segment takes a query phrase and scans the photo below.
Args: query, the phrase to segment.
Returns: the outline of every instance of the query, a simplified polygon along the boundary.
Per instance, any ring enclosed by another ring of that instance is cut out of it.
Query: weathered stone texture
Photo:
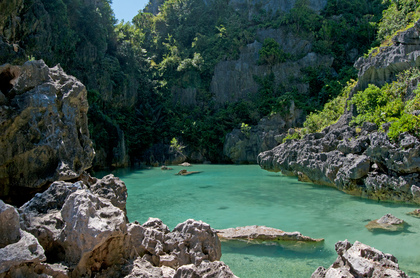
[[[37,190],[43,186],[56,180],[68,180],[76,178],[85,170],[90,168],[94,153],[89,135],[87,120],[87,114],[88,106],[86,89],[77,79],[64,73],[60,66],[49,68],[48,68],[42,60],[26,62],[22,67],[6,65],[0,66],[1,88],[6,100],[0,107],[0,149],[6,150],[0,153],[0,197],[7,197],[20,203],[19,188],[27,188]]]
[[[310,134],[305,136],[302,140],[289,140],[271,150],[259,154],[258,162],[262,168],[271,171],[280,171],[286,175],[298,176],[304,181],[336,187],[340,190],[351,194],[374,199],[387,200],[406,201],[418,203],[417,190],[420,184],[419,171],[420,164],[419,157],[419,140],[407,133],[400,135],[400,140],[396,143],[391,142],[385,133],[375,131],[369,132],[369,128],[363,128],[359,135],[354,128],[344,126],[340,128],[328,128],[321,133]]]
[[[357,90],[362,90],[367,88],[368,84],[374,84],[380,86],[395,80],[397,74],[414,66],[420,66],[420,41],[419,37],[420,31],[420,20],[414,26],[406,31],[400,33],[393,37],[391,46],[383,47],[379,48],[376,52],[370,54],[367,58],[361,57],[356,61],[355,66],[359,71],[358,78]]]
[[[231,132],[227,134],[224,144],[223,154],[235,163],[256,163],[258,154],[271,149],[278,145],[278,142],[275,137],[286,133],[289,128],[301,125],[304,120],[304,114],[302,110],[296,108],[293,102],[292,102],[287,113],[284,116],[279,113],[272,116],[265,117],[259,121],[258,126],[252,126],[248,133],[244,133],[239,129],[235,129]]]
[[[335,248],[339,258],[327,269],[321,266],[312,274],[311,278],[332,278],[345,277],[349,278],[358,277],[408,277],[404,272],[400,270],[396,259],[393,255],[384,253],[376,249],[357,241],[353,245],[346,240],[344,241],[340,241],[336,243]]]

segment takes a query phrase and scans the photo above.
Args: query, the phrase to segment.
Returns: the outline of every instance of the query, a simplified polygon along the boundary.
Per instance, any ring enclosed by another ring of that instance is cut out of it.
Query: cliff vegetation
[[[397,26],[391,30],[383,31],[392,15],[381,12],[386,8],[405,12],[404,18],[414,18],[418,7],[409,1],[398,4],[376,0],[311,1],[307,0],[285,1],[275,5],[269,1],[243,5],[234,1],[171,0],[153,1],[130,22],[118,22],[113,15],[109,0],[88,1],[66,0],[20,0],[1,4],[10,12],[1,16],[0,29],[2,53],[0,63],[22,63],[28,59],[42,59],[50,66],[60,63],[62,68],[82,81],[87,86],[89,105],[89,129],[96,152],[94,164],[97,168],[126,166],[130,163],[143,162],[152,163],[161,162],[160,154],[155,151],[158,144],[169,146],[174,138],[185,147],[182,151],[190,161],[231,162],[222,152],[228,132],[243,125],[254,126],[263,118],[277,113],[287,114],[292,103],[306,114],[321,109],[326,102],[340,95],[343,88],[356,74],[353,64],[358,57],[374,46],[379,45],[376,35],[386,36],[402,26]],[[228,87],[226,80],[221,79],[227,66],[233,66],[239,78],[233,78]],[[246,80],[246,89],[238,93],[236,89],[242,82]]]

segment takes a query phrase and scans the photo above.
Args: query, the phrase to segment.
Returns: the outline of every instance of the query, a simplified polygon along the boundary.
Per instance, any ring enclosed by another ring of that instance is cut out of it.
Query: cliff
[[[241,49],[239,60],[223,61],[218,63],[215,68],[210,87],[210,91],[214,97],[215,103],[222,104],[253,99],[258,92],[260,86],[256,81],[256,77],[263,78],[271,73],[274,73],[274,87],[276,88],[282,85],[284,91],[290,91],[294,88],[297,88],[299,94],[307,94],[309,91],[309,84],[304,81],[304,77],[303,70],[307,68],[331,68],[333,61],[333,57],[326,55],[322,55],[311,52],[312,46],[310,41],[300,37],[296,34],[285,28],[279,29],[262,29],[257,31],[257,40]],[[296,60],[291,60],[273,65],[259,65],[259,52],[262,48],[262,43],[266,38],[271,38],[275,40],[283,51],[293,57],[303,57]]]
[[[381,128],[372,123],[365,122],[361,128],[356,128],[348,125],[353,115],[356,111],[352,108],[346,112],[336,124],[326,128],[322,132],[305,135],[302,140],[289,140],[271,150],[259,154],[258,161],[262,168],[271,171],[280,171],[286,175],[298,176],[300,180],[335,187],[347,193],[378,200],[390,200],[420,203],[420,180],[418,174],[420,170],[420,143],[419,138],[408,133],[401,133],[395,141],[391,141],[387,135],[387,123]],[[397,73],[416,65],[419,46],[418,33],[418,21],[415,26],[397,35],[393,40],[395,44],[384,49],[379,53],[358,60],[355,66],[359,68],[359,82],[353,94],[360,88],[365,88],[371,81],[379,85],[392,81]],[[413,97],[413,90],[417,88],[419,83],[418,77],[409,82],[403,102]]]
[[[366,57],[361,57],[356,61],[355,66],[358,71],[358,82],[356,90],[362,90],[367,88],[368,84],[373,84],[380,86],[395,81],[397,74],[415,66],[420,67],[420,21],[417,21],[414,26],[406,31],[400,32],[392,38],[392,44],[389,46],[380,47],[375,49]]]
[[[284,114],[278,113],[274,115],[265,117],[259,121],[258,125],[250,127],[250,130],[246,131],[242,131],[241,129],[235,129],[226,135],[223,152],[225,156],[229,158],[232,162],[237,164],[246,163],[257,163],[257,158],[259,153],[272,149],[282,142],[282,137],[288,130],[290,128],[302,125],[305,116],[302,110],[297,108],[292,101],[288,111]]]

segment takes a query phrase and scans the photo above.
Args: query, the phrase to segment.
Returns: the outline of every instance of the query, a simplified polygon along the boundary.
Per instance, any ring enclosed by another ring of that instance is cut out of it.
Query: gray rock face
[[[173,277],[180,266],[194,264],[192,273],[228,273],[229,267],[216,263],[221,257],[221,248],[220,241],[215,231],[208,224],[190,219],[178,225],[172,232],[159,219],[151,218],[142,225],[135,223],[127,223],[125,208],[127,193],[124,183],[111,174],[99,180],[83,174],[78,182],[72,183],[62,181],[53,183],[45,192],[39,194],[19,208],[21,226],[25,233],[34,239],[38,245],[40,259],[29,261],[15,259],[11,262],[5,262],[5,274],[12,275],[17,272],[32,273],[36,267],[38,273],[64,277],[80,277],[84,276],[113,277],[146,275],[143,277]],[[12,227],[1,222],[0,230],[18,230],[20,236],[24,232],[19,230],[19,222]],[[0,213],[1,219],[10,214],[10,208],[15,211],[14,218],[18,217],[16,210],[5,205],[4,213]],[[2,250],[19,243],[19,238],[13,242],[8,240]],[[57,262],[64,263],[68,268],[57,267]],[[46,259],[48,263],[38,264]],[[210,265],[202,264],[210,261]]]
[[[374,131],[367,124],[358,135],[353,127],[344,126],[340,128],[328,128],[321,133],[310,134],[305,136],[302,140],[289,140],[273,149],[259,154],[258,162],[262,168],[271,171],[280,171],[286,175],[298,176],[300,180],[336,187],[340,190],[351,194],[374,199],[405,201],[419,203],[418,190],[420,185],[419,170],[420,163],[419,158],[419,143],[418,139],[406,133],[401,135],[398,143],[392,143],[385,133]]]
[[[88,107],[86,89],[77,79],[64,73],[60,67],[48,68],[42,60],[25,63],[22,67],[13,67],[6,65],[0,66],[0,74],[9,78],[1,78],[2,92],[8,101],[0,107],[0,123],[2,123],[0,133],[0,148],[5,151],[0,154],[0,197],[8,196],[19,202],[23,191],[17,188],[27,188],[37,190],[43,186],[55,180],[67,180],[77,178],[85,170],[90,168],[94,153],[89,135],[87,121],[87,113]]]
[[[31,234],[22,230],[20,239],[18,242],[8,245],[3,248],[0,248],[0,275],[8,271],[12,268],[16,267],[23,264],[29,264],[27,263],[37,264],[46,260],[43,249],[36,238]]]
[[[368,84],[374,84],[380,86],[393,81],[396,77],[396,74],[410,68],[414,65],[418,67],[420,64],[420,41],[419,37],[420,27],[420,20],[414,26],[406,31],[400,33],[392,39],[393,45],[386,47],[381,47],[377,52],[373,53],[366,58],[362,57],[356,61],[355,66],[359,71],[357,90],[362,90],[367,88]]]
[[[303,111],[296,108],[293,101],[286,115],[276,114],[272,116],[265,117],[259,121],[258,125],[251,128],[248,134],[244,134],[240,129],[235,129],[230,133],[226,135],[223,152],[225,156],[229,157],[232,162],[237,163],[256,163],[258,154],[271,149],[278,145],[279,142],[276,140],[276,136],[283,134],[291,127],[302,125],[304,118]]]
[[[248,45],[242,49],[238,60],[226,61],[219,62],[216,66],[210,87],[210,91],[214,96],[216,103],[221,104],[236,102],[240,100],[250,100],[258,91],[258,85],[253,76],[263,77],[272,72],[274,73],[276,87],[281,84],[286,85],[286,91],[296,87],[300,93],[306,93],[309,89],[309,85],[305,82],[301,81],[301,69],[308,67],[331,67],[334,58],[329,56],[325,56],[310,52],[311,47],[311,43],[285,31],[281,30],[267,29],[269,30],[260,30],[258,34],[260,41],[273,35],[282,49],[288,50],[295,55],[304,57],[296,61],[288,61],[284,63],[277,64],[272,67],[265,65],[258,65],[259,53],[262,47],[262,43],[257,41]]]
[[[21,237],[19,222],[19,215],[15,208],[11,206],[6,204],[0,199],[0,224],[1,222],[0,229],[0,248],[3,248],[7,245],[15,243],[19,241]]]
[[[338,256],[337,260],[327,269],[320,267],[312,274],[311,278],[328,278],[349,277],[347,278],[356,277],[408,277],[404,272],[400,270],[396,258],[390,254],[386,254],[376,249],[357,241],[353,245],[346,240],[337,242],[335,246]]]
[[[214,277],[233,278],[237,278],[230,269],[227,265],[220,261],[211,262],[207,261],[204,261],[198,266],[192,264],[181,266],[177,271],[173,277],[176,278],[193,278],[198,277],[209,278]]]

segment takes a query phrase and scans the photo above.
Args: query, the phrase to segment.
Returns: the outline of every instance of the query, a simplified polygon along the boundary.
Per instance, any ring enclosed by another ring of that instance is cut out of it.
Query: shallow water
[[[327,267],[333,263],[337,256],[334,250],[334,245],[337,241],[347,239],[352,243],[357,240],[398,257],[400,268],[412,277],[420,277],[420,219],[405,214],[414,210],[415,206],[366,200],[348,195],[331,188],[298,182],[295,178],[285,177],[280,174],[265,171],[256,165],[193,165],[188,171],[202,171],[201,173],[188,176],[175,176],[177,172],[183,168],[179,166],[171,166],[175,170],[163,171],[158,168],[135,170],[124,169],[112,172],[125,182],[128,189],[127,211],[129,220],[143,223],[150,217],[160,218],[170,229],[190,218],[206,222],[216,229],[253,225],[263,225],[280,229],[288,232],[299,231],[304,235],[316,238],[325,238],[324,245],[309,252],[294,251],[275,245],[265,246],[240,243],[222,243],[222,259],[236,275],[243,278],[252,277],[310,277],[319,265]],[[410,225],[403,233],[371,233],[364,226],[371,220],[381,218],[386,212],[406,221]]]

